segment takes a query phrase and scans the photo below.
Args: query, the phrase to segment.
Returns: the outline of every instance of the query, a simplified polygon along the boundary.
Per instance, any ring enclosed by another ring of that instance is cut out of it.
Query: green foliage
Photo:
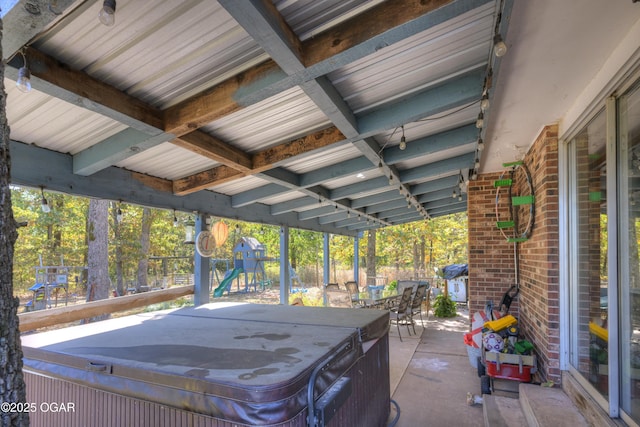
[[[387,286],[387,290],[392,291],[397,289],[397,284],[398,284],[397,280],[392,280]]]
[[[435,297],[433,305],[433,312],[436,317],[441,317],[446,318],[455,317],[457,314],[456,303],[447,295],[441,294]]]
[[[34,284],[34,267],[41,265],[59,265],[62,259],[66,266],[86,266],[88,199],[44,191],[52,209],[48,214],[40,210],[41,190],[12,187],[13,214],[18,222],[27,222],[27,226],[19,228],[14,257],[14,288],[17,294],[27,295],[27,289]],[[377,268],[382,274],[384,268],[395,270],[391,275],[395,279],[401,274],[429,278],[433,276],[433,268],[467,261],[467,214],[460,213],[427,221],[423,221],[383,228],[376,233]],[[174,211],[152,209],[152,222],[149,254],[148,281],[151,286],[162,280],[163,274],[190,274],[193,270],[194,245],[183,245],[185,235],[184,224],[194,214],[175,212],[178,226],[174,226]],[[112,282],[116,284],[116,246],[122,253],[122,272],[125,286],[135,282],[138,262],[143,255],[140,244],[140,235],[143,207],[113,202],[110,209],[122,209],[122,221],[115,225],[115,215],[110,215],[109,267]],[[229,261],[229,266],[233,267],[233,249],[240,237],[254,237],[267,247],[267,256],[273,259],[265,264],[267,278],[272,280],[274,287],[279,285],[281,227],[214,217],[213,222],[222,221],[230,228],[227,241],[217,248],[213,258]],[[305,286],[321,285],[323,281],[323,233],[290,228],[290,261]],[[354,242],[351,236],[330,235],[329,248],[331,256],[330,281],[341,283],[352,278],[354,259],[358,256],[364,269],[368,237],[366,232],[360,239],[360,254],[354,254]]]

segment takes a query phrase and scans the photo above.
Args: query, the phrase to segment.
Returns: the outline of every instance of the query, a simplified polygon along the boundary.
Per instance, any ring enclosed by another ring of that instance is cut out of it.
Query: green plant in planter
[[[433,305],[433,312],[436,317],[445,317],[443,318],[455,317],[457,314],[456,303],[447,295],[441,294],[436,296]]]
[[[387,290],[392,291],[397,289],[397,280],[394,280],[390,282],[388,286],[387,284]]]

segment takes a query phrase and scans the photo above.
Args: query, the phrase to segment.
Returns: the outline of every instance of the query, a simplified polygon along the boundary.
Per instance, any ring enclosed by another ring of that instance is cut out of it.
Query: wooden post
[[[176,299],[188,295],[194,294],[194,285],[175,287],[169,289],[152,291],[143,293],[95,301],[76,305],[19,314],[19,328],[21,332],[59,324],[67,323],[83,319],[111,313],[119,311],[124,311],[157,303]]]

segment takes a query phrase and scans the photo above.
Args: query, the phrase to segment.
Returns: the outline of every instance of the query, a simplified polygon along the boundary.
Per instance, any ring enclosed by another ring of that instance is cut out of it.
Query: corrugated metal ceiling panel
[[[172,180],[177,179],[203,171],[218,165],[218,163],[177,146],[168,142],[144,151],[118,163],[117,166],[138,172],[143,173],[162,178]]]
[[[463,72],[486,64],[492,39],[494,4],[488,3],[483,6],[445,23],[379,51],[330,74],[329,78],[343,96],[355,113],[373,109],[382,103],[401,98],[407,94],[434,84]]]
[[[263,199],[261,202],[268,205],[285,202],[303,197],[307,196],[305,193],[297,191],[290,191],[273,197]]]
[[[63,23],[35,42],[35,47],[55,57],[74,68],[83,70],[89,74],[160,108],[165,108],[218,83],[266,59],[266,55],[258,45],[229,15],[217,2],[205,0],[119,0],[117,6],[117,31],[100,24],[96,18],[102,1],[82,3]]]
[[[237,194],[256,188],[269,184],[270,182],[263,178],[253,175],[255,176],[249,176],[243,177],[221,185],[213,186],[207,189],[214,191],[227,195],[233,195]]]
[[[349,144],[326,148],[317,153],[302,158],[296,158],[284,163],[282,166],[295,173],[301,174],[316,170],[344,161],[362,156],[362,154],[356,147],[349,143]]]
[[[52,150],[65,153],[75,154],[127,128],[119,122],[53,97],[41,93],[34,89],[27,93],[20,92],[13,81],[4,79],[8,99],[7,117],[11,130],[11,139],[35,145]]]
[[[381,2],[383,0],[273,0],[274,5],[283,16],[289,25],[302,41],[337,24],[344,20],[349,19]]]
[[[226,142],[252,153],[289,141],[325,128],[331,125],[327,117],[321,112],[313,101],[298,87],[294,87],[277,95],[218,120],[202,128],[206,132],[216,136]]]

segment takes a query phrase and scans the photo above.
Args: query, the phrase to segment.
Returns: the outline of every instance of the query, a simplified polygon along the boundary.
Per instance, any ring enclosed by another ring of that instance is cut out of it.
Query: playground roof
[[[493,120],[502,95],[497,90],[502,59],[494,55],[495,35],[506,39],[514,0],[245,0],[118,0],[114,26],[103,26],[96,17],[104,2],[92,0],[14,0],[2,2],[3,56],[6,60],[7,114],[11,128],[12,180],[15,184],[156,207],[349,235],[371,228],[416,221],[467,210],[466,187],[458,185],[481,167],[494,169],[493,160],[480,152],[479,138],[484,136],[488,146],[497,138],[485,133],[497,123],[513,137],[523,124]],[[509,38],[558,28],[552,19],[533,19],[550,8],[571,8],[550,0],[540,0],[535,8],[519,4],[521,27],[510,28]],[[541,62],[540,55],[527,56],[528,50],[551,44],[545,38],[518,50],[518,72]],[[31,71],[32,91],[24,94],[14,84],[25,59]],[[512,88],[514,97],[542,89],[533,76]],[[571,60],[586,70],[586,65],[568,56],[556,60],[575,81]],[[625,21],[598,38],[598,46],[609,47],[608,34],[628,28]],[[483,111],[484,127],[476,128],[484,93],[493,104]],[[585,11],[571,19],[600,19],[603,13]],[[537,115],[533,128],[556,120]],[[511,161],[512,140],[502,151]],[[404,150],[399,147],[404,132],[407,144]],[[514,103],[501,99],[505,109]],[[628,13],[614,14],[623,20]],[[537,64],[538,73],[548,72]]]

